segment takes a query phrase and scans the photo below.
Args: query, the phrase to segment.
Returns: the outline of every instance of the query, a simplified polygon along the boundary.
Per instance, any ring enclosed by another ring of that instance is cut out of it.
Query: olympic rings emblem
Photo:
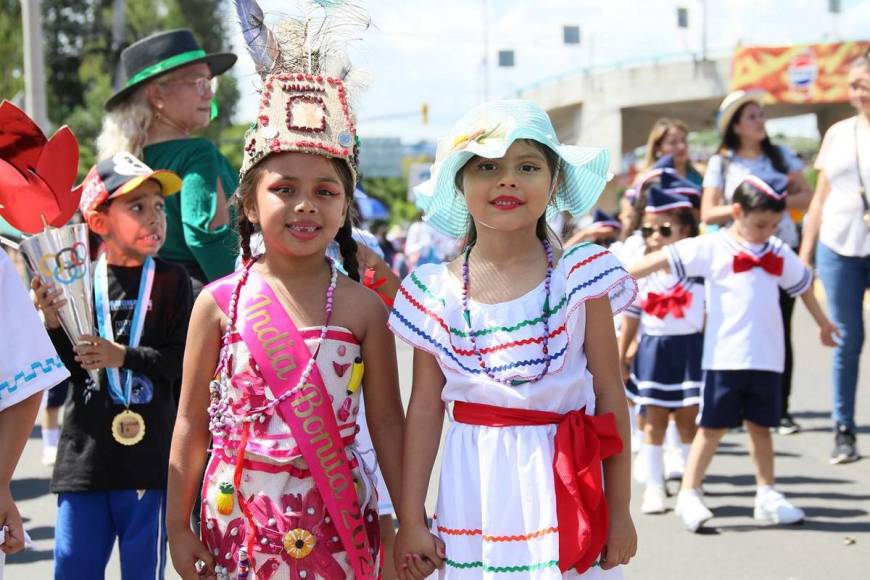
[[[44,254],[40,260],[39,268],[42,275],[52,279],[61,284],[68,285],[82,278],[88,273],[87,246],[82,242],[78,242],[54,254]]]

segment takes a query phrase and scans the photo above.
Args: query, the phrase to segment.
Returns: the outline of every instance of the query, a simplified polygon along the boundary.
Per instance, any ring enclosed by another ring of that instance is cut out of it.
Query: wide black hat
[[[110,110],[124,100],[136,87],[149,80],[183,66],[201,62],[207,63],[213,76],[220,75],[235,64],[237,57],[234,53],[221,53],[207,54],[201,47],[190,29],[178,29],[153,34],[134,43],[121,52],[121,65],[127,79],[124,87],[110,98],[105,105],[105,110]]]

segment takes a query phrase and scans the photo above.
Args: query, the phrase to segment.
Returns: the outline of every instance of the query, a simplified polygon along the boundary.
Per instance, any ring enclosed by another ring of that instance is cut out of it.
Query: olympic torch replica
[[[61,127],[49,140],[25,113],[8,101],[0,103],[0,214],[14,227],[31,235],[21,243],[20,248],[33,274],[61,289],[67,302],[58,312],[62,327],[73,344],[77,344],[83,334],[94,335],[91,267],[86,224],[66,225],[77,209],[82,188],[73,188],[78,168],[79,149],[75,136],[67,126]],[[99,385],[99,371],[91,370],[87,372],[95,385]]]

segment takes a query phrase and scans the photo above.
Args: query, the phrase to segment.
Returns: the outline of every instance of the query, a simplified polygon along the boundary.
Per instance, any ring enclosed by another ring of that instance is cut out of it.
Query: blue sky
[[[591,65],[598,67],[619,62],[648,60],[655,57],[677,57],[700,52],[702,5],[707,4],[708,49],[712,55],[727,55],[737,43],[774,45],[867,38],[870,19],[870,0],[841,0],[842,12],[838,17],[828,14],[828,0],[502,0],[374,0],[366,4],[375,26],[348,48],[355,67],[365,70],[372,80],[368,89],[355,99],[361,136],[396,136],[408,141],[439,138],[468,109],[484,99],[483,66],[485,32],[488,28],[490,63],[490,98],[512,97],[523,87]],[[238,32],[233,39],[240,58],[233,72],[239,77],[242,97],[238,121],[249,121],[255,116],[257,78]],[[770,131],[812,135],[815,124],[813,118],[773,122]],[[579,48],[562,45],[562,25],[580,25],[582,40]],[[502,49],[514,49],[517,63],[513,70],[494,67],[497,51]],[[289,6],[287,0],[260,0],[269,20]],[[688,31],[676,28],[676,6],[688,7],[690,26]],[[429,103],[429,125],[422,124],[419,112],[423,103]],[[484,26],[484,4],[488,13],[488,26]]]

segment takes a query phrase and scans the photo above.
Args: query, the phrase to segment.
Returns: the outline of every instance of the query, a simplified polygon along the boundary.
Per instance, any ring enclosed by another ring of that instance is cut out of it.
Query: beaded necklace
[[[321,347],[327,335],[333,310],[334,294],[337,283],[338,272],[334,260],[327,256],[326,260],[330,268],[330,282],[326,292],[326,300],[324,320],[315,348],[296,385],[277,398],[239,418],[234,416],[226,399],[223,395],[229,372],[228,364],[230,340],[230,336],[235,328],[238,313],[237,309],[238,299],[242,288],[246,282],[252,267],[257,260],[252,260],[241,274],[231,295],[228,307],[227,324],[222,337],[220,358],[218,364],[219,378],[212,380],[210,384],[211,403],[209,407],[209,430],[216,434],[224,432],[238,422],[264,422],[273,409],[283,401],[297,393],[302,386],[307,383],[314,366]]]
[[[543,368],[536,376],[529,379],[509,379],[497,377],[487,366],[477,343],[476,334],[471,325],[471,315],[469,307],[470,286],[469,281],[469,260],[471,245],[465,250],[462,270],[463,292],[462,296],[463,316],[468,328],[468,333],[472,346],[473,351],[477,358],[480,367],[491,380],[509,386],[514,387],[529,383],[534,383],[539,381],[547,374],[551,361],[548,347],[550,330],[549,325],[551,280],[554,267],[554,258],[550,243],[546,240],[542,240],[547,260],[547,267],[545,279],[545,297],[542,316],[544,331],[541,341],[545,363]]]

